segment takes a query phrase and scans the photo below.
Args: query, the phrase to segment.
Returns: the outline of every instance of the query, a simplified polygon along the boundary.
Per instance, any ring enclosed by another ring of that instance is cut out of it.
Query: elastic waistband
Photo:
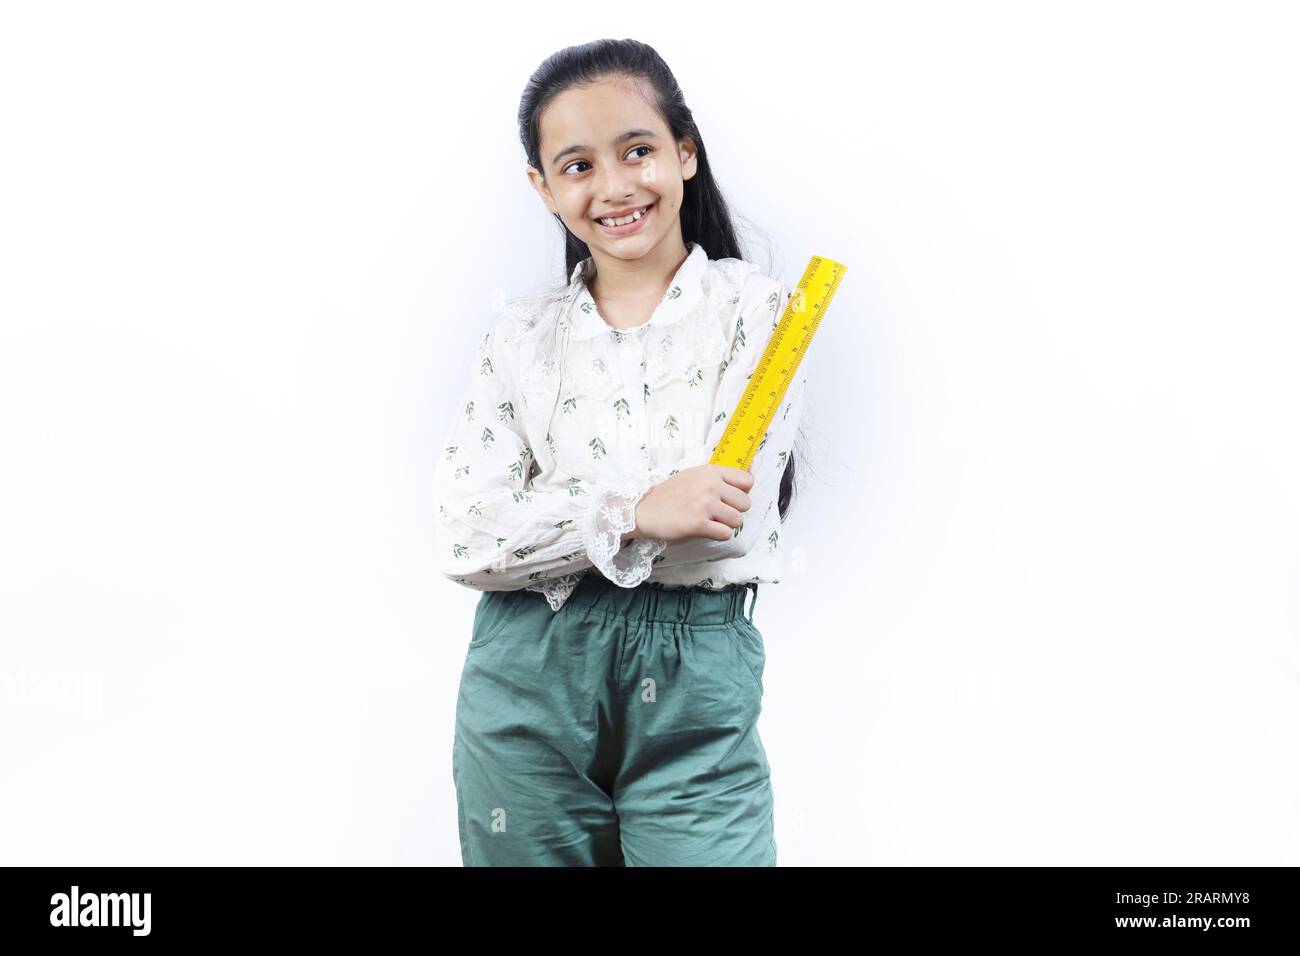
[[[693,626],[723,625],[744,618],[753,624],[753,608],[757,598],[758,583],[736,584],[713,590],[697,586],[673,587],[647,581],[633,588],[624,588],[610,581],[597,571],[589,569],[566,600],[565,607],[572,605],[591,608],[630,619],[651,622],[681,623]],[[745,612],[745,598],[752,591],[754,598],[747,616]]]

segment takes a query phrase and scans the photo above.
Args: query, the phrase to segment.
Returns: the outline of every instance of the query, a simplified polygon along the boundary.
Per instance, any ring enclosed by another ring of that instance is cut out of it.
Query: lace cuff
[[[655,482],[648,474],[619,487],[604,489],[598,493],[583,523],[583,539],[587,554],[594,567],[609,580],[624,588],[635,587],[648,578],[653,568],[653,560],[664,551],[668,541],[655,538],[635,538],[625,543],[621,539],[622,534],[636,527],[635,513],[638,502]]]

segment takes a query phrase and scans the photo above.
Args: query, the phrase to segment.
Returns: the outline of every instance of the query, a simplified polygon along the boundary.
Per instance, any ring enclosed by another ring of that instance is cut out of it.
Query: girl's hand
[[[734,467],[706,464],[682,470],[651,488],[643,495],[636,508],[636,527],[623,537],[660,538],[671,542],[696,537],[725,541],[733,538],[733,530],[741,524],[743,514],[752,506],[748,491],[752,488],[754,479],[750,472]]]

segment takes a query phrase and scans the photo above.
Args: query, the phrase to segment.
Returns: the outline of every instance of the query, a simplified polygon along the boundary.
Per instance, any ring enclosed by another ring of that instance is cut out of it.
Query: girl
[[[460,684],[452,757],[464,865],[775,865],[772,788],[758,729],[766,650],[743,599],[759,582],[780,580],[780,531],[794,486],[793,446],[806,380],[792,382],[748,470],[708,464],[792,291],[743,259],[700,135],[671,71],[651,47],[632,40],[601,40],[553,54],[532,76],[521,101],[519,125],[531,183],[564,232],[568,283],[557,290],[509,301],[477,351],[466,400],[451,427],[436,469],[438,567],[454,581],[482,591]]]

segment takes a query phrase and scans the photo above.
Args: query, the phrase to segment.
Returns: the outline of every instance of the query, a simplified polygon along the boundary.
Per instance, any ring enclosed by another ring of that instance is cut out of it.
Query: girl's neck
[[[639,259],[631,260],[620,259],[592,250],[592,254],[596,271],[588,289],[600,312],[607,317],[606,305],[613,312],[651,302],[657,303],[667,291],[669,285],[689,255],[686,245],[679,239],[674,246],[664,242]]]

